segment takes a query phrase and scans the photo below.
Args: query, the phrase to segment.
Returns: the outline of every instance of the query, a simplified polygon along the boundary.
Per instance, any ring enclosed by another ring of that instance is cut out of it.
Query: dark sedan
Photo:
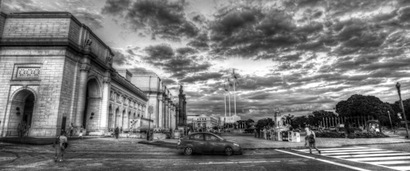
[[[204,132],[200,132],[202,133],[193,133],[181,139],[179,139],[177,147],[178,149],[183,150],[184,155],[190,155],[193,153],[221,153],[229,156],[233,154],[242,154],[242,150],[239,144],[232,142],[228,141],[217,135],[212,133]]]

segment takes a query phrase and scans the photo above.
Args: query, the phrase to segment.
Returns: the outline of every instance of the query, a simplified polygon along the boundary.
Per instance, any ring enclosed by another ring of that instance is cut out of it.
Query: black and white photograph
[[[0,171],[52,171],[56,170],[95,171],[127,170],[146,171],[404,171],[410,171],[410,0],[0,0]]]

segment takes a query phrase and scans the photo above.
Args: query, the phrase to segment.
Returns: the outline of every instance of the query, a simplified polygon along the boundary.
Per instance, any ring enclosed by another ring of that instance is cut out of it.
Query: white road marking
[[[410,160],[403,160],[399,161],[383,161],[373,162],[369,162],[367,163],[374,164],[381,164],[385,165],[392,164],[406,164],[410,163]]]
[[[322,152],[322,155],[327,156],[339,155],[352,154],[371,154],[376,153],[374,154],[387,153],[385,154],[390,153],[397,153],[397,151],[365,151],[363,152],[349,152],[333,153],[326,153]]]
[[[316,158],[312,157],[299,154],[286,151],[282,150],[279,150],[277,149],[275,150],[280,152],[289,154],[298,156],[310,159],[316,160],[327,163],[343,167],[355,170],[362,171],[369,171],[369,170],[356,167],[348,165],[335,162],[327,160]]]
[[[234,161],[230,162],[213,162],[199,163],[197,164],[204,165],[211,165],[226,164],[241,164],[256,163],[271,163],[280,162],[278,161]]]
[[[342,147],[338,149],[333,148],[329,149],[321,149],[323,156],[331,157],[349,161],[361,163],[369,164],[381,167],[383,167],[395,170],[410,170],[410,153],[373,148],[363,147],[354,147],[344,148]],[[303,150],[295,150],[298,151],[307,153],[309,151],[305,149]]]
[[[359,155],[361,154],[349,155],[341,155],[331,156],[334,157],[346,158],[349,157],[355,158],[362,157],[377,157],[381,156],[379,157],[390,156],[401,156],[405,155],[409,156],[410,154],[410,153],[390,153],[386,154],[384,153],[382,154],[367,154]]]
[[[390,168],[392,168],[392,169],[404,171],[405,170],[410,170],[410,166],[394,166]]]
[[[399,157],[379,157],[365,158],[349,159],[346,160],[357,161],[376,161],[391,160],[406,159],[410,159],[410,156],[403,156]]]

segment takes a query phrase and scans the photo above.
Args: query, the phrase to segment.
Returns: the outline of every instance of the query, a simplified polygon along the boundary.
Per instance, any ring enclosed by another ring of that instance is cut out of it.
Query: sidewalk
[[[222,135],[222,137],[230,141],[236,142],[241,145],[244,150],[265,149],[293,149],[304,148],[304,136],[301,136],[301,142],[274,141],[256,138],[252,136],[246,135],[241,136],[239,135]],[[402,143],[410,143],[410,139],[406,139],[403,137],[392,136],[394,137],[382,138],[357,138],[353,139],[343,138],[317,138],[316,144],[318,148],[329,147],[338,147],[345,146],[364,145],[381,144]],[[141,141],[138,143],[160,146],[164,147],[175,148],[179,139],[166,139],[164,140],[155,140],[150,142],[148,141]]]

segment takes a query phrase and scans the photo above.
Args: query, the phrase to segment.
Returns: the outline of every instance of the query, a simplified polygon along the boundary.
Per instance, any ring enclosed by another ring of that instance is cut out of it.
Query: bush
[[[347,137],[352,138],[381,138],[390,137],[384,134],[379,132],[375,133],[371,132],[355,132],[357,133],[352,133]],[[337,132],[317,132],[316,135],[317,137],[328,138],[345,138],[345,133]]]

